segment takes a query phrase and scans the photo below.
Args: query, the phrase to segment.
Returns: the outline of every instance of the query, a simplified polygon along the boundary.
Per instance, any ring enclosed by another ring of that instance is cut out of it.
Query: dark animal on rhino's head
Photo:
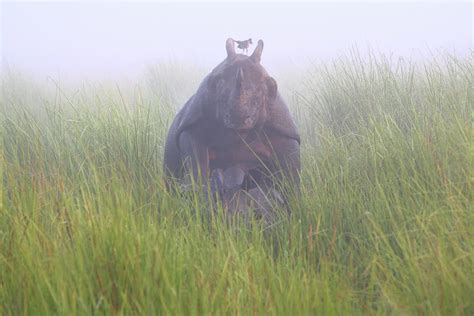
[[[253,44],[252,40],[250,37],[248,40],[238,41],[239,40],[234,40],[234,42],[238,44],[238,48],[245,52],[247,52],[248,49],[251,44]]]
[[[277,83],[260,64],[264,41],[259,40],[255,51],[249,56],[236,53],[233,39],[226,40],[227,58],[214,69],[203,81],[196,92],[177,114],[169,130],[165,148],[164,167],[166,176],[183,180],[189,174],[207,184],[211,170],[218,168],[226,169],[237,164],[247,171],[257,168],[268,170],[272,173],[290,176],[298,186],[300,165],[299,154],[299,136],[288,109],[278,92]]]

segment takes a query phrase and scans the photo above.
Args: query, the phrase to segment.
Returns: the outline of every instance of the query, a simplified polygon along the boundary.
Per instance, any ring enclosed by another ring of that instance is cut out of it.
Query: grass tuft
[[[383,56],[364,58],[353,52],[346,58],[311,68],[288,100],[302,135],[302,195],[292,201],[292,217],[282,216],[269,227],[256,220],[228,222],[221,210],[210,214],[196,193],[180,197],[166,193],[162,179],[163,142],[179,101],[186,97],[176,85],[187,78],[182,72],[173,72],[172,65],[151,68],[147,78],[131,91],[121,91],[118,87],[88,86],[72,92],[49,82],[48,89],[10,73],[3,76],[0,115],[0,176],[0,313],[6,315],[29,314],[228,314],[388,314],[473,315],[474,311],[474,250],[473,173],[474,153],[472,139],[473,99],[473,57],[460,58],[447,55],[438,60],[417,64],[404,60],[393,61]],[[172,82],[159,83],[173,73]]]

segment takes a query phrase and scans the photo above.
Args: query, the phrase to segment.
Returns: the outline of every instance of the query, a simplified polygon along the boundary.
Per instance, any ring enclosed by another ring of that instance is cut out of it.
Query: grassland
[[[210,217],[198,196],[175,197],[164,191],[161,166],[164,140],[168,127],[179,103],[190,93],[199,75],[166,67],[155,67],[142,82],[127,90],[92,83],[74,91],[51,81],[39,84],[12,73],[3,75],[0,114],[1,151],[0,156],[0,315],[149,314],[193,314],[446,315],[474,315],[474,301],[473,118],[473,57],[441,56],[435,60],[415,63],[378,56],[363,59],[354,53],[331,63],[316,65],[301,76],[296,90],[285,93],[302,136],[302,196],[292,200],[292,217],[282,217],[269,228],[260,222],[228,224],[220,212]]]

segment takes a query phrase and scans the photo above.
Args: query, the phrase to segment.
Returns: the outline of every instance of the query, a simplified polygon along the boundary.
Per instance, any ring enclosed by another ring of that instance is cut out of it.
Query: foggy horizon
[[[149,65],[172,61],[196,65],[210,70],[225,58],[225,40],[229,37],[236,39],[252,38],[254,43],[249,50],[249,54],[254,50],[258,39],[263,39],[265,46],[261,62],[269,71],[333,59],[345,54],[355,47],[364,54],[369,48],[376,53],[392,54],[418,60],[443,50],[462,56],[470,53],[472,49],[472,3],[285,3],[279,2],[243,3],[90,3],[1,3],[1,38],[2,66],[38,76],[58,76],[74,79],[113,79],[140,75]]]

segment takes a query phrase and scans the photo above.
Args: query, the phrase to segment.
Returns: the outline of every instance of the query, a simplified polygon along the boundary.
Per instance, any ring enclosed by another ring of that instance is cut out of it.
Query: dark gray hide
[[[235,53],[233,39],[228,39],[226,43],[227,58],[214,69],[203,81],[194,95],[189,99],[176,116],[171,126],[167,137],[164,156],[164,168],[167,184],[173,179],[181,181],[186,180],[188,176],[192,176],[206,187],[213,169],[225,170],[238,165],[244,172],[247,178],[251,178],[254,183],[248,190],[265,181],[273,181],[275,175],[280,179],[291,179],[294,188],[298,188],[299,184],[300,160],[299,135],[286,105],[277,90],[277,85],[260,64],[260,60],[264,41],[259,41],[254,53],[250,56]]]
[[[263,219],[270,225],[275,216],[274,208],[284,206],[284,201],[281,195],[272,185],[266,187],[262,182],[257,186],[250,188],[246,188],[245,183],[246,172],[237,165],[224,170],[220,169],[213,169],[211,175],[211,188],[213,188],[213,192],[217,192],[223,207],[228,210],[229,215],[237,215],[247,219],[254,217]]]

